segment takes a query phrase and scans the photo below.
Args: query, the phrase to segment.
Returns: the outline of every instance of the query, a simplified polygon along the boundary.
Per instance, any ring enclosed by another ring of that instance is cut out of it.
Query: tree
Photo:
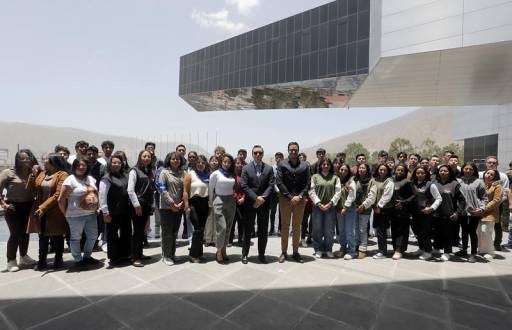
[[[395,138],[390,144],[389,151],[388,151],[391,156],[396,157],[396,155],[400,152],[404,152],[408,154],[412,152],[414,152],[414,148],[410,141],[410,140],[402,138]]]
[[[429,158],[433,155],[440,155],[442,152],[442,148],[437,145],[436,145],[435,141],[429,138],[427,138],[427,139],[423,141],[420,152],[419,152],[422,157],[427,157]]]
[[[343,151],[346,155],[346,163],[351,164],[355,164],[356,160],[355,158],[357,154],[365,154],[367,158],[369,161],[370,153],[369,151],[363,144],[354,142],[349,144],[348,144]]]

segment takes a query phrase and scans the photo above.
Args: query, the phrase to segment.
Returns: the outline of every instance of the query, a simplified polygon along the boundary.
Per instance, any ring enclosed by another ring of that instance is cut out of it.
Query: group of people
[[[310,164],[296,142],[290,142],[287,147],[288,157],[276,152],[274,165],[264,163],[264,148],[258,144],[251,149],[252,160],[247,162],[247,151],[241,148],[235,158],[219,146],[209,159],[191,150],[187,155],[185,146],[181,144],[162,161],[156,158],[155,143],[148,142],[139,154],[135,166],[130,166],[124,151],[116,151],[113,141],[103,141],[101,158],[98,148],[80,140],[75,146],[76,155],[70,155],[68,148],[58,145],[41,166],[30,150],[22,149],[16,154],[14,168],[0,172],[0,207],[4,208],[10,234],[7,246],[7,271],[17,271],[22,266],[33,266],[37,270],[48,269],[47,256],[51,248],[55,254],[52,267],[57,269],[63,266],[64,243],[67,242],[77,268],[99,263],[91,254],[105,242],[110,268],[129,261],[134,267],[144,267],[143,261],[151,257],[142,254],[150,227],[150,215],[155,217],[155,237],[161,237],[162,262],[168,266],[175,264],[178,232],[183,220],[185,237],[190,239],[189,260],[194,263],[204,262],[203,246],[216,246],[215,260],[223,265],[229,261],[228,248],[234,243],[235,227],[238,233],[238,243],[242,248],[242,264],[248,264],[252,237],[257,237],[257,254],[259,263],[267,263],[266,250],[268,236],[277,233],[281,238],[280,264],[289,259],[304,263],[298,248],[312,242],[315,258],[342,258],[346,260],[368,257],[368,240],[374,230],[377,237],[378,249],[372,255],[376,260],[388,257],[388,235],[391,230],[392,259],[401,259],[408,249],[410,229],[416,237],[418,248],[412,255],[424,260],[451,260],[454,245],[460,249],[454,254],[475,263],[479,255],[489,260],[494,257],[494,251],[502,249],[501,215],[512,203],[509,186],[511,171],[504,173],[498,171],[498,158],[490,155],[486,160],[486,170],[480,173],[475,163],[467,162],[460,166],[458,157],[448,150],[441,158],[436,155],[423,158],[416,154],[398,153],[396,162],[384,151],[380,151],[378,164],[368,166],[366,154],[359,154],[351,161],[341,152],[332,161],[321,148],[317,152],[317,162]],[[27,255],[30,233],[39,234],[39,256],[37,262]],[[288,255],[290,235],[292,239],[292,253]],[[333,251],[335,241],[339,243],[339,250]],[[277,213],[280,217],[277,229],[275,223]]]

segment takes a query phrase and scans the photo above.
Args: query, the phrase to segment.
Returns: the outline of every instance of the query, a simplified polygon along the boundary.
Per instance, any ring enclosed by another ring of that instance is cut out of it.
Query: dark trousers
[[[420,249],[428,253],[432,253],[432,243],[431,239],[432,233],[432,224],[433,218],[431,214],[424,214],[419,212],[413,215],[412,227],[415,234],[417,238],[419,249]]]
[[[131,250],[132,260],[140,260],[143,254],[143,243],[145,236],[145,229],[151,210],[151,206],[143,205],[142,208],[142,216],[137,216],[133,207],[130,207],[130,216],[132,224]]]
[[[312,210],[305,208],[302,221],[301,230],[301,239],[305,239],[307,235],[310,239],[311,238],[312,232],[312,223],[311,218]]]
[[[243,222],[244,224],[244,231],[243,238],[244,236],[242,251],[242,255],[247,256],[249,252],[251,240],[251,230],[253,230],[257,216],[257,226],[258,248],[258,254],[264,257],[268,238],[269,215],[270,209],[269,204],[270,203],[266,202],[257,209],[253,208],[252,203],[246,203],[244,210]]]
[[[435,216],[433,221],[434,239],[434,248],[438,250],[443,249],[445,253],[452,253],[452,249],[453,227],[454,222],[448,217],[441,217]]]
[[[277,193],[274,193],[270,199],[270,228],[269,233],[273,234],[275,231],[275,224],[276,216],[279,204],[279,198]],[[278,219],[278,231],[280,231],[281,221],[281,215],[279,212]]]
[[[386,254],[387,252],[387,230],[390,226],[390,222],[391,210],[381,209],[379,213],[374,214],[373,226],[376,230],[377,237],[378,241],[378,249],[381,253]]]
[[[32,207],[32,202],[27,202],[23,203],[10,203],[14,206],[15,210],[5,210],[5,217],[10,233],[7,244],[7,261],[15,260],[17,251],[19,249],[20,256],[25,256],[27,253],[29,242],[29,236],[26,232],[27,228],[29,215]]]
[[[161,240],[162,256],[165,258],[174,258],[176,250],[176,239],[180,224],[183,212],[175,212],[169,209],[160,209],[161,221]]]
[[[478,242],[477,229],[480,219],[477,217],[467,216],[463,216],[458,219],[462,228],[462,250],[467,252],[468,244],[468,238],[470,239],[471,245],[471,254],[477,254]]]
[[[498,220],[495,224],[494,229],[495,234],[494,243],[495,248],[497,248],[501,247],[502,240],[503,236],[503,231],[501,223],[501,219],[504,212],[505,203],[501,203],[500,207],[499,208],[499,216]]]
[[[391,221],[392,241],[394,251],[397,252],[403,253],[407,251],[408,243],[408,239],[410,223],[410,218],[407,216],[394,216]]]
[[[184,213],[183,215],[183,229],[182,236],[188,236],[188,230],[187,221],[187,217]],[[179,229],[179,222],[178,224],[178,231]],[[181,223],[181,218],[180,221]]]
[[[451,237],[452,245],[455,246],[459,246],[461,240],[460,236],[461,226],[459,222],[455,222],[453,223],[452,224],[452,239]]]
[[[122,258],[130,255],[130,247],[131,243],[130,240],[132,233],[132,229],[129,216],[128,214],[111,214],[112,219],[110,223],[106,224],[107,240],[107,255],[109,260],[114,261],[118,260]]]
[[[204,230],[208,215],[209,212],[208,197],[201,197],[195,196],[190,199],[189,203],[190,207],[190,213],[189,217],[194,229],[190,251],[190,257],[195,258],[200,258],[203,254],[203,242]]]
[[[243,234],[244,230],[243,225],[243,219],[244,207],[243,203],[242,205],[237,204],[236,207],[235,217],[233,223],[230,234],[230,238],[228,242],[233,243],[235,230],[235,226],[236,224],[238,235],[238,239],[239,243],[241,243],[243,239]]]
[[[50,243],[55,254],[54,259],[54,263],[62,261],[63,252],[64,248],[64,239],[63,235],[49,236],[40,233],[39,238],[39,256],[38,260],[39,264],[46,264],[48,252],[49,244]],[[46,222],[47,220],[45,216],[41,220],[41,232],[44,233],[46,228]]]

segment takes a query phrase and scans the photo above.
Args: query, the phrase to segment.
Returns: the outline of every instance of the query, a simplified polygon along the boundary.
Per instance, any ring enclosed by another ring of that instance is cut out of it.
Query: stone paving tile
[[[445,294],[451,298],[466,300],[469,302],[491,306],[502,309],[512,309],[512,304],[504,292],[484,288],[465,284],[461,282],[448,280],[446,283],[446,287]]]
[[[380,309],[374,325],[372,329],[378,330],[385,329],[406,329],[413,328],[416,330],[440,330],[444,329],[448,330],[452,328],[449,323],[441,322],[433,318],[427,318],[417,314],[384,305]]]
[[[304,312],[288,304],[259,295],[252,299],[230,314],[227,319],[241,325],[245,328],[252,329],[265,329],[269,328],[284,329],[289,329],[293,327],[298,320],[298,316]]]
[[[254,293],[249,291],[243,290],[229,284],[222,282],[215,282],[210,285],[201,289],[201,291],[197,293],[192,293],[185,296],[182,298],[216,314],[223,317],[238,306],[249,299],[254,296]]]
[[[171,274],[161,277],[155,280],[151,281],[152,284],[161,288],[163,292],[170,293],[180,296],[186,295],[197,290],[201,287],[205,286],[214,281],[209,277],[200,273],[193,271],[189,269],[185,268],[176,271]]]
[[[112,317],[95,305],[89,306],[74,312],[51,320],[43,324],[34,327],[33,329],[47,329],[49,330],[74,328],[87,329],[92,329],[113,330],[122,328],[123,324]]]
[[[5,307],[2,311],[11,324],[15,325],[18,329],[24,329],[35,325],[45,321],[89,304],[90,302],[84,298],[67,289],[64,289],[51,296],[40,297],[36,298],[26,299],[16,304]]]
[[[142,283],[141,281],[131,276],[120,276],[119,272],[114,272],[100,278],[95,278],[90,280],[77,283],[73,286],[77,291],[94,301],[103,299],[107,296],[114,295],[120,291],[125,290]]]
[[[371,276],[358,274],[354,272],[348,272],[339,276],[332,284],[332,289],[342,293],[349,294],[364,299],[375,302],[377,302],[383,299],[383,294],[389,282],[382,278]]]
[[[316,330],[333,329],[337,329],[341,330],[346,329],[353,329],[354,327],[336,320],[322,316],[316,315],[312,313],[309,313],[302,318],[298,324],[295,329],[300,330]]]
[[[198,329],[211,325],[220,320],[217,316],[202,309],[184,300],[178,299],[163,305],[153,313],[139,320],[132,324],[132,329]]]
[[[389,285],[385,293],[383,304],[385,306],[393,306],[419,313],[428,315],[438,320],[447,321],[449,320],[448,299],[440,295],[430,293],[402,286],[393,285]]]
[[[324,295],[311,309],[314,312],[320,314],[325,315],[348,324],[354,327],[359,327],[367,329],[373,325],[378,309],[379,305],[375,303],[356,297],[331,290]]]
[[[475,329],[510,330],[510,326],[512,323],[512,309],[508,309],[507,311],[500,311],[495,309],[489,308],[483,304],[473,304],[458,300],[450,300],[449,302],[450,306],[450,312],[454,322]]]
[[[254,269],[255,268],[244,267],[224,278],[224,282],[225,281],[232,284],[244,289],[249,290],[258,290],[264,288],[277,279],[277,275],[273,275],[266,272]]]
[[[240,325],[234,323],[228,320],[222,319],[212,323],[208,328],[214,330],[239,330],[244,329],[244,327]]]
[[[315,286],[311,284],[307,285],[308,284],[293,279],[281,278],[268,286],[265,290],[261,292],[261,295],[270,298],[299,307],[306,309],[311,308],[314,303],[329,290],[329,286]]]

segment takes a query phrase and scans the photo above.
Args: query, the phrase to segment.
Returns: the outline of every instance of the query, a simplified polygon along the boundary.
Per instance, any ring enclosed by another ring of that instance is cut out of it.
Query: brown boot
[[[362,259],[366,258],[367,255],[365,251],[359,251],[358,254],[358,259]]]

